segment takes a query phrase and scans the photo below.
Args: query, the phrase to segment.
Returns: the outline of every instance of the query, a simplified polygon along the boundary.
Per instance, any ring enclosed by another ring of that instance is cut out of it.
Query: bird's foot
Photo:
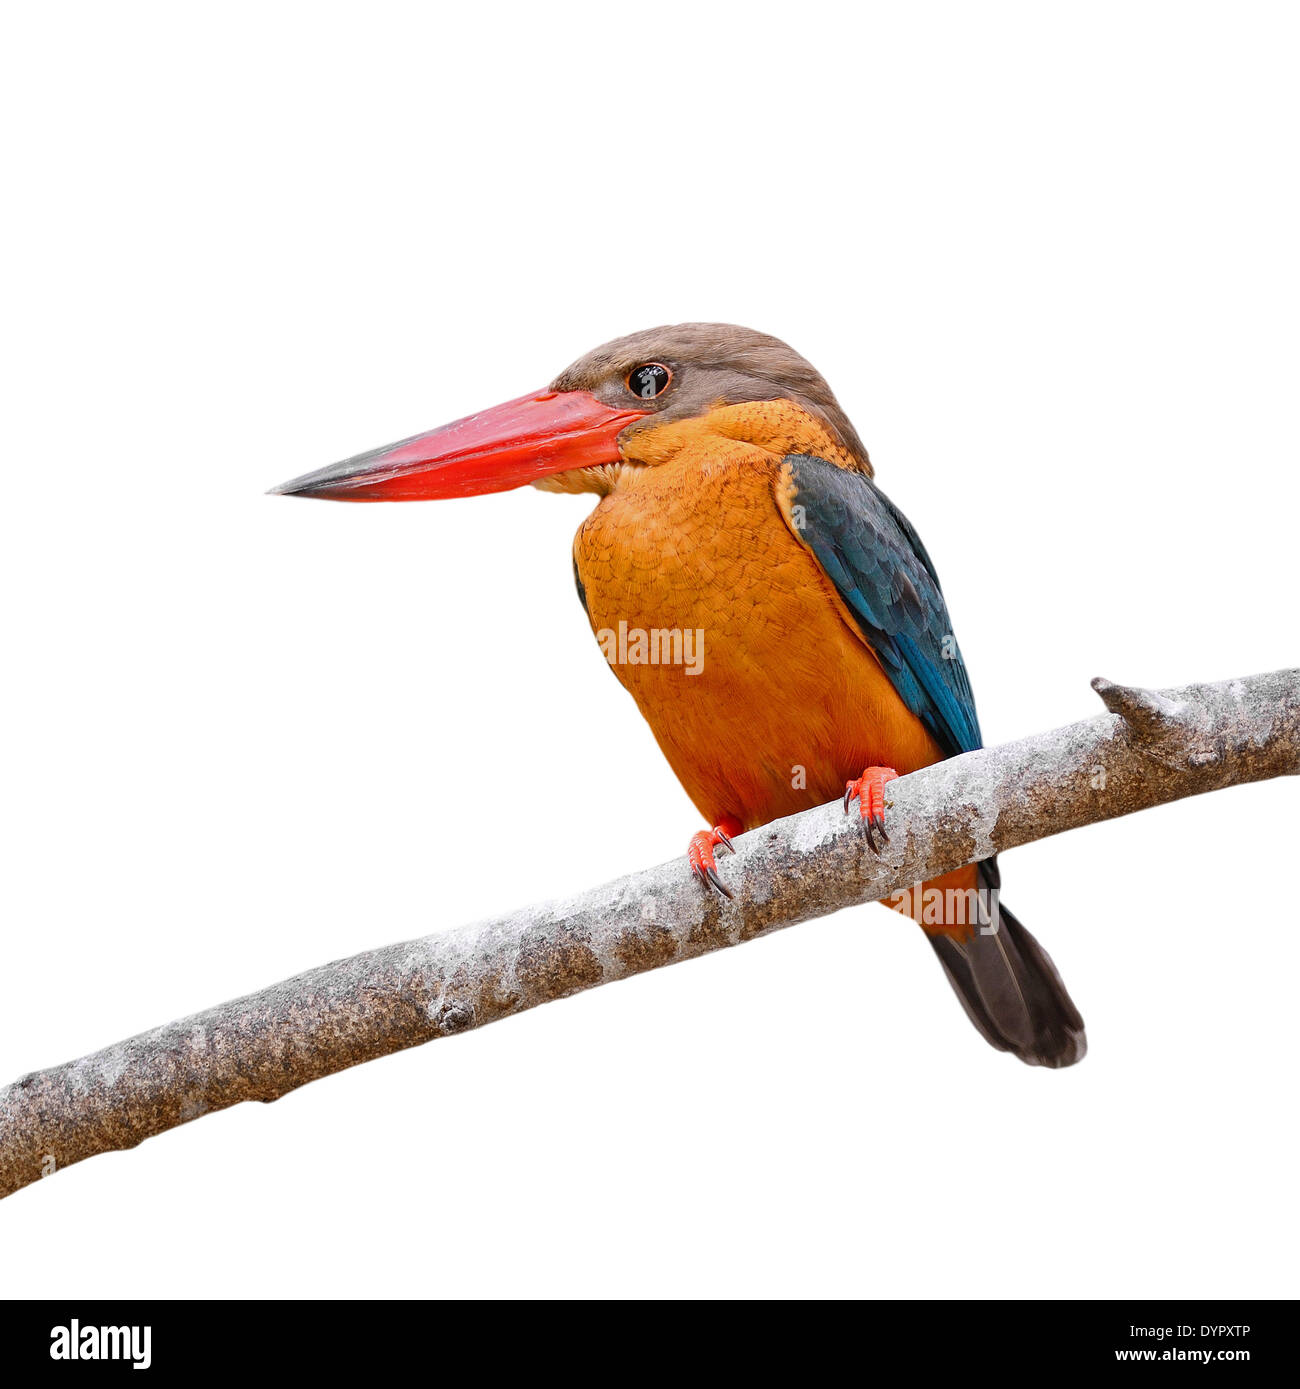
[[[874,837],[878,832],[882,842],[889,843],[884,827],[884,787],[900,775],[890,767],[868,767],[857,780],[847,782],[843,805],[845,812],[849,813],[852,800],[858,798],[861,818],[865,826],[868,841],[874,853],[879,851]]]
[[[731,836],[740,833],[743,827],[733,816],[726,816],[712,830],[699,832],[692,836],[688,847],[687,856],[693,875],[706,886],[716,890],[730,900],[733,896],[718,874],[714,851],[717,847],[722,846],[734,853]]]

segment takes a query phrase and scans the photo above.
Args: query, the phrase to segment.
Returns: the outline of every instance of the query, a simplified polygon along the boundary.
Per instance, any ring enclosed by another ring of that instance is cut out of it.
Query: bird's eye
[[[660,395],[667,389],[672,379],[672,371],[661,363],[653,362],[641,365],[631,371],[626,378],[626,386],[632,395],[645,399],[651,399]]]

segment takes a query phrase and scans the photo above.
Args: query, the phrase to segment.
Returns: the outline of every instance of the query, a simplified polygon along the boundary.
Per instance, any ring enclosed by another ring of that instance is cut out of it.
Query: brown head
[[[565,490],[607,490],[609,473],[620,466],[653,464],[671,456],[677,439],[707,428],[732,429],[744,411],[733,408],[760,402],[788,402],[790,413],[809,418],[818,432],[828,437],[846,466],[871,473],[867,452],[824,379],[806,360],[779,339],[731,324],[690,323],[651,329],[609,342],[578,359],[545,388],[437,429],[308,474],[274,489],[277,493],[347,500],[414,500],[478,494],[511,489],[528,483]]]

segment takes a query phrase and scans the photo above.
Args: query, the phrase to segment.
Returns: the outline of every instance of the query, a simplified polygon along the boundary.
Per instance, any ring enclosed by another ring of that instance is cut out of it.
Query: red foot
[[[731,900],[732,894],[718,875],[714,852],[715,847],[722,846],[734,853],[734,847],[730,836],[739,834],[743,828],[740,822],[732,816],[725,816],[712,831],[701,831],[692,836],[688,847],[687,858],[693,874],[704,884],[716,890]]]
[[[882,842],[888,843],[888,837],[884,829],[884,786],[898,778],[898,773],[890,767],[867,767],[858,780],[846,782],[846,792],[844,798],[844,809],[847,814],[854,796],[859,799],[860,813],[866,828],[868,842],[875,853],[879,851],[873,835],[879,832]]]

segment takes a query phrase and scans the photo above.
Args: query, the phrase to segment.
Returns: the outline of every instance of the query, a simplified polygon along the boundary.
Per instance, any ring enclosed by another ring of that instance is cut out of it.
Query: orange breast
[[[599,503],[576,537],[574,553],[593,628],[622,683],[634,697],[677,776],[710,825],[732,814],[747,828],[842,796],[845,782],[870,764],[891,765],[903,773],[939,760],[943,753],[917,718],[907,710],[863,640],[849,624],[827,577],[786,525],[775,499],[781,458],[791,445],[838,453],[831,441],[782,437],[774,448],[753,442],[735,406],[727,408],[724,435],[705,427],[655,465],[626,469],[617,487]],[[652,430],[638,445],[648,455],[662,445]],[[771,414],[776,402],[746,408]]]

